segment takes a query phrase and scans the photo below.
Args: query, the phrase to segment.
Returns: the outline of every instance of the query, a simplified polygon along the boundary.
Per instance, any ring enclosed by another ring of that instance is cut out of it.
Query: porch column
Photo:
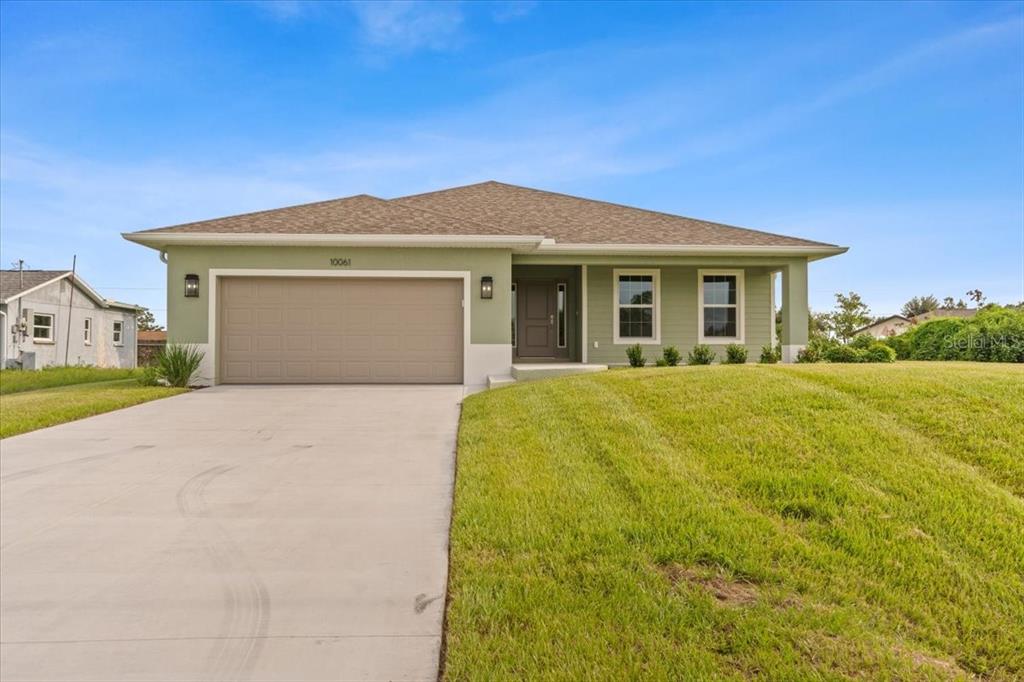
[[[798,352],[808,344],[808,320],[809,316],[808,297],[807,260],[793,261],[782,269],[782,292],[781,299],[782,311],[781,330],[782,362],[790,363],[795,362]]]

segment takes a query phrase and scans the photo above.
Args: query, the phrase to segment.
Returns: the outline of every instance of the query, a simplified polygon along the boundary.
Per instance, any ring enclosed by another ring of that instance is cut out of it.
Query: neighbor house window
[[[734,343],[743,343],[744,338],[742,301],[744,280],[742,271],[730,270],[702,270],[698,272],[699,322],[699,334],[701,342],[714,343],[725,342]]]
[[[113,321],[113,345],[118,346],[123,345],[123,321]]]
[[[517,348],[517,285],[513,281],[511,288],[511,329],[512,347]]]
[[[92,328],[92,318],[85,318],[84,321],[83,335],[84,345],[91,345],[92,338],[91,334]]]
[[[567,286],[564,282],[557,285],[557,346],[564,349],[567,345],[566,317],[567,297]]]
[[[660,293],[659,286],[660,272],[656,270],[613,270],[615,312],[614,321],[614,342],[620,344],[643,342],[655,344],[660,343]]]
[[[37,313],[33,315],[33,339],[36,341],[53,342],[54,338],[53,322],[54,318],[52,314],[39,314]]]

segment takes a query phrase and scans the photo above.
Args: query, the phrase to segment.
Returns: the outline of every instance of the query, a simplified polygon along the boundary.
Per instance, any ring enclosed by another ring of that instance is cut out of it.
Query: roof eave
[[[551,240],[547,240],[537,249],[537,253],[544,253],[566,255],[643,255],[647,256],[668,255],[745,256],[761,256],[768,255],[784,257],[797,257],[816,260],[842,254],[848,251],[848,247],[823,244],[819,245],[673,245],[647,244],[558,244]]]
[[[389,234],[330,234],[190,233],[135,232],[121,234],[124,239],[158,250],[177,245],[199,246],[222,245],[303,246],[338,246],[420,248],[496,248],[527,252],[535,250],[543,240],[542,236],[496,235],[411,235]]]

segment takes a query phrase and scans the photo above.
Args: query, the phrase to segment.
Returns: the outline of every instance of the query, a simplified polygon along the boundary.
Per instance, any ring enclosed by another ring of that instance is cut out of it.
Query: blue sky
[[[830,309],[834,291],[860,292],[876,314],[893,312],[912,295],[960,296],[976,287],[1002,303],[1024,299],[1024,3],[796,4],[371,3],[367,4],[262,3],[74,4],[3,2],[0,11],[0,254],[3,266],[20,257],[36,268],[65,268],[77,253],[83,277],[109,296],[147,305],[164,317],[164,268],[153,251],[122,241],[121,232],[364,192],[386,197],[494,179],[848,245],[849,254],[811,265],[811,305]]]

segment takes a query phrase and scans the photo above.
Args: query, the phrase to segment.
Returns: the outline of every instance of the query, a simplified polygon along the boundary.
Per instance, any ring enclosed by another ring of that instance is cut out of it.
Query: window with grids
[[[123,345],[123,323],[120,321],[113,321],[113,344],[116,346]]]
[[[703,300],[703,336],[707,338],[715,338],[734,339],[739,338],[739,307],[738,276],[734,274],[703,274],[702,278]]]
[[[85,345],[91,345],[92,337],[91,338],[92,324],[92,318],[84,318],[83,339]]]
[[[656,334],[655,323],[655,296],[656,278],[653,274],[618,274],[617,281],[618,337],[624,339],[654,339]]]
[[[40,341],[54,341],[53,326],[53,315],[47,314],[33,314],[33,339]]]

